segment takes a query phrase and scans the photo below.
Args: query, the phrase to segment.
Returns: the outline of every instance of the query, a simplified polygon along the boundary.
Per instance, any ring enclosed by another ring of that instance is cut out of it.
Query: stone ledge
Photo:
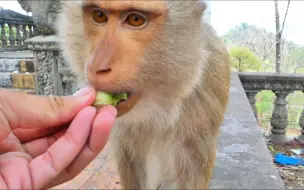
[[[52,35],[44,36],[40,35],[42,36],[37,36],[30,39],[24,41],[24,42],[29,49],[33,51],[41,50],[54,51],[58,51],[60,50],[59,43],[59,39],[56,35]]]
[[[244,72],[242,73],[238,73],[239,76],[245,90],[248,91],[259,91],[263,90],[284,91],[303,91],[304,89],[304,75],[302,74],[293,74],[279,73],[281,74],[273,73],[254,73]]]
[[[2,89],[8,90],[14,92],[21,92],[33,95],[37,95],[37,94],[36,90],[30,89],[25,89],[11,88],[4,88]]]
[[[224,122],[222,126],[218,144],[218,148],[216,164],[213,174],[213,178],[209,189],[285,189],[282,181],[274,164],[256,120],[237,73],[232,73],[230,96],[230,102],[226,113]]]
[[[23,72],[31,72],[29,73],[35,72],[34,68],[35,68],[34,64],[34,60],[32,59],[20,59],[4,58],[0,58],[0,72],[12,72],[16,71]]]
[[[1,52],[0,54],[0,58],[4,58],[17,59],[33,59],[34,57],[34,55],[32,51],[28,50],[24,50],[20,51],[6,52]]]

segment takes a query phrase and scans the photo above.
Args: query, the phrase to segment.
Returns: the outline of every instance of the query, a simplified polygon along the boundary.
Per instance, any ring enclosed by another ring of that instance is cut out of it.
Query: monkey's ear
[[[197,5],[197,7],[198,11],[202,13],[203,12],[207,9],[207,3],[206,5],[205,0],[198,0]]]
[[[206,5],[205,0],[198,0],[195,8],[197,14],[202,15],[204,14],[202,13],[206,10],[207,6],[207,3]]]

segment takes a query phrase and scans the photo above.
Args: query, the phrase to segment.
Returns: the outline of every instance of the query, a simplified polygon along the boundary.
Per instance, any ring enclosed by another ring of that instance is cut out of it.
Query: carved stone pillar
[[[5,24],[2,23],[1,26],[1,35],[2,47],[6,47],[7,45],[7,38],[5,28]]]
[[[304,107],[299,121],[300,128],[301,127],[302,128],[301,133],[301,134],[297,139],[299,142],[304,143]],[[304,94],[304,91],[303,92]]]
[[[272,128],[271,130],[272,134],[271,135],[271,139],[272,143],[277,144],[281,144],[287,142],[286,133],[286,129],[288,126],[288,117],[287,102],[286,100],[287,96],[293,91],[285,91],[275,90],[272,92],[274,92],[277,98],[275,102],[275,106],[272,114],[271,123]]]
[[[258,120],[258,116],[256,106],[256,95],[260,92],[257,90],[246,90],[246,94],[249,101],[251,105],[251,107],[257,120]]]
[[[10,46],[14,46],[15,44],[15,39],[13,31],[13,25],[11,24],[9,24],[9,38]]]
[[[39,36],[26,40],[25,43],[29,49],[31,49],[34,53],[35,63],[35,67],[37,90],[37,94],[46,96],[49,95],[70,95],[76,91],[76,85],[74,81],[76,80],[73,75],[72,75],[68,64],[65,63],[62,57],[58,44],[56,36],[50,35],[52,36]]]
[[[21,25],[16,25],[16,45],[20,46],[22,43],[21,32],[20,34]]]

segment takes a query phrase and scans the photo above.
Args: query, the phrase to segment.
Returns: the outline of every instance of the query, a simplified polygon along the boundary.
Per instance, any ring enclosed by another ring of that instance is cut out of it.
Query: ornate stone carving
[[[286,100],[287,96],[292,92],[290,91],[273,91],[275,94],[277,98],[275,102],[275,106],[273,112],[271,120],[271,127],[272,125],[271,133],[272,131],[271,137],[271,141],[276,144],[279,144],[287,142],[287,139],[285,135],[287,126],[288,126],[288,117],[287,102]]]
[[[38,62],[36,62],[36,74],[37,90],[39,95],[55,95],[56,93],[54,77],[54,56],[52,51],[35,51],[35,58],[36,56]]]
[[[60,69],[68,69],[69,68],[69,64],[68,63],[63,57],[62,52],[60,52]]]
[[[263,73],[239,73],[239,76],[245,90],[280,90],[284,91],[285,90],[290,91],[288,90],[297,91],[302,91],[304,88],[304,75],[295,75],[283,74]]]
[[[68,70],[62,70],[58,73],[60,73],[61,87],[61,95],[71,95],[76,91],[77,87],[76,81],[76,77],[73,73],[72,71]]]
[[[44,35],[49,35],[54,34],[56,21],[60,8],[61,5],[60,0],[49,0],[39,1],[39,4],[37,1],[27,0],[18,0],[19,3],[24,10],[28,12],[32,12],[33,18],[33,20],[39,31]]]
[[[25,41],[24,43],[25,43],[28,49],[35,51],[47,50],[50,51],[59,51],[59,45],[57,40],[57,36],[53,35],[48,35],[50,36],[38,36]]]
[[[50,35],[48,36],[41,36],[35,37],[25,41],[29,49],[33,50],[36,60],[36,77],[38,94],[43,95],[69,95],[73,94],[76,88],[76,78],[70,69],[68,63],[64,59],[58,45],[57,36]]]

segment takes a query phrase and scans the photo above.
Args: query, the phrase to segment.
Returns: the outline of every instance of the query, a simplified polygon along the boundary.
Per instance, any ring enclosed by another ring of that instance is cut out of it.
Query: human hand
[[[94,102],[96,93],[93,89],[84,89],[77,92],[76,96],[56,97],[48,97],[28,95],[20,93],[16,93],[4,90],[0,90],[0,174],[0,189],[33,189],[50,188],[65,182],[73,178],[81,172],[99,153],[104,147],[107,141],[109,133],[117,114],[116,108],[109,106],[103,108],[97,112],[95,108],[90,106]]]

